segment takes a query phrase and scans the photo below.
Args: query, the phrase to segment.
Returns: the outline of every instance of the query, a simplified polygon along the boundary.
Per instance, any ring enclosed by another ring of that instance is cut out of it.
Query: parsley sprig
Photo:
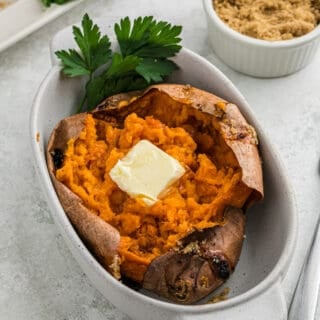
[[[79,112],[83,110],[85,105],[87,110],[91,110],[106,97],[117,93],[143,89],[151,84],[162,82],[165,78],[178,68],[176,64],[167,58],[175,56],[181,49],[179,36],[182,30],[182,26],[174,26],[164,21],[157,22],[152,16],[135,18],[133,25],[128,17],[115,24],[114,29],[119,47],[119,52],[112,52],[110,40],[107,35],[102,35],[98,26],[97,27],[86,13],[82,19],[81,28],[73,26],[74,39],[78,46],[79,50],[72,49],[56,51],[56,55],[61,60],[63,73],[69,77],[88,76],[85,95],[79,108]]]

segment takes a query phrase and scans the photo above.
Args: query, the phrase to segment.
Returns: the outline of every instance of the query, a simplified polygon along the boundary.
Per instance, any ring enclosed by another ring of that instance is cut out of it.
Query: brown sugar
[[[320,22],[320,0],[212,0],[215,10],[220,18],[233,29],[245,35],[255,38],[272,41],[281,40],[286,40],[302,36],[313,30]]]
[[[13,1],[11,0],[0,0],[0,10],[4,9],[5,8],[10,5]]]

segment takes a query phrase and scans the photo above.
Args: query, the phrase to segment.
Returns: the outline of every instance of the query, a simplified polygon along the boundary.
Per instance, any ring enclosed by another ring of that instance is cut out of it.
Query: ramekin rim
[[[213,0],[203,0],[204,7],[207,14],[210,18],[216,25],[219,29],[230,37],[238,41],[254,46],[258,47],[271,49],[288,48],[301,46],[305,44],[310,42],[316,38],[320,36],[320,24],[314,29],[308,33],[302,36],[293,39],[285,40],[270,41],[266,40],[259,39],[244,35],[230,27],[222,21],[216,12],[213,5]]]

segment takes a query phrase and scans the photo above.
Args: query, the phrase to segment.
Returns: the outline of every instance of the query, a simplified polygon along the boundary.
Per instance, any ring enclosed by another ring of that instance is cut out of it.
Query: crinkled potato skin
[[[263,184],[261,162],[259,156],[255,131],[247,122],[240,112],[237,106],[222,99],[212,94],[187,85],[169,84],[154,85],[143,92],[135,92],[117,95],[109,98],[100,104],[92,114],[95,118],[106,121],[112,126],[121,127],[127,115],[134,112],[141,117],[153,115],[168,126],[180,125],[174,122],[174,111],[166,109],[167,104],[171,109],[175,106],[183,106],[212,118],[212,126],[219,131],[221,136],[227,145],[233,152],[238,163],[242,170],[242,183],[253,190],[243,209],[226,206],[224,213],[226,224],[202,230],[195,230],[182,239],[172,250],[154,259],[148,267],[140,286],[174,302],[184,304],[192,304],[205,297],[227,280],[229,276],[234,270],[240,255],[245,231],[245,215],[243,211],[248,205],[263,198]],[[116,278],[121,279],[121,269],[119,261],[118,249],[120,240],[120,233],[115,228],[101,219],[84,206],[83,201],[55,177],[56,166],[60,164],[61,155],[65,150],[69,139],[78,137],[84,126],[86,112],[63,119],[54,129],[48,142],[46,154],[49,173],[60,201],[67,215],[80,237],[103,266]]]
[[[201,299],[209,294],[216,288],[225,282],[233,271],[240,256],[245,228],[245,216],[242,211],[233,207],[228,207],[225,211],[225,215],[227,222],[224,226],[218,226],[200,231],[195,231],[183,240],[181,248],[177,250],[173,250],[153,260],[146,273],[144,278],[143,287],[177,303],[190,304]]]

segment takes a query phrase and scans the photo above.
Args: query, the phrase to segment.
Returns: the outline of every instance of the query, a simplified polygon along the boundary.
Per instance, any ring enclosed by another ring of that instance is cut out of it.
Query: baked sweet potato
[[[233,271],[239,258],[245,231],[245,209],[253,202],[263,198],[262,170],[257,146],[258,142],[254,128],[250,126],[241,114],[237,106],[209,93],[187,85],[163,84],[150,87],[146,91],[121,94],[108,98],[89,114],[83,113],[62,120],[53,131],[47,146],[47,161],[49,172],[62,206],[79,235],[104,267],[115,277],[132,280],[144,288],[177,303],[190,304],[202,299],[225,281]],[[147,139],[176,159],[185,167],[186,173],[162,195],[156,203],[150,207],[122,192],[109,176],[109,170],[141,139]]]

